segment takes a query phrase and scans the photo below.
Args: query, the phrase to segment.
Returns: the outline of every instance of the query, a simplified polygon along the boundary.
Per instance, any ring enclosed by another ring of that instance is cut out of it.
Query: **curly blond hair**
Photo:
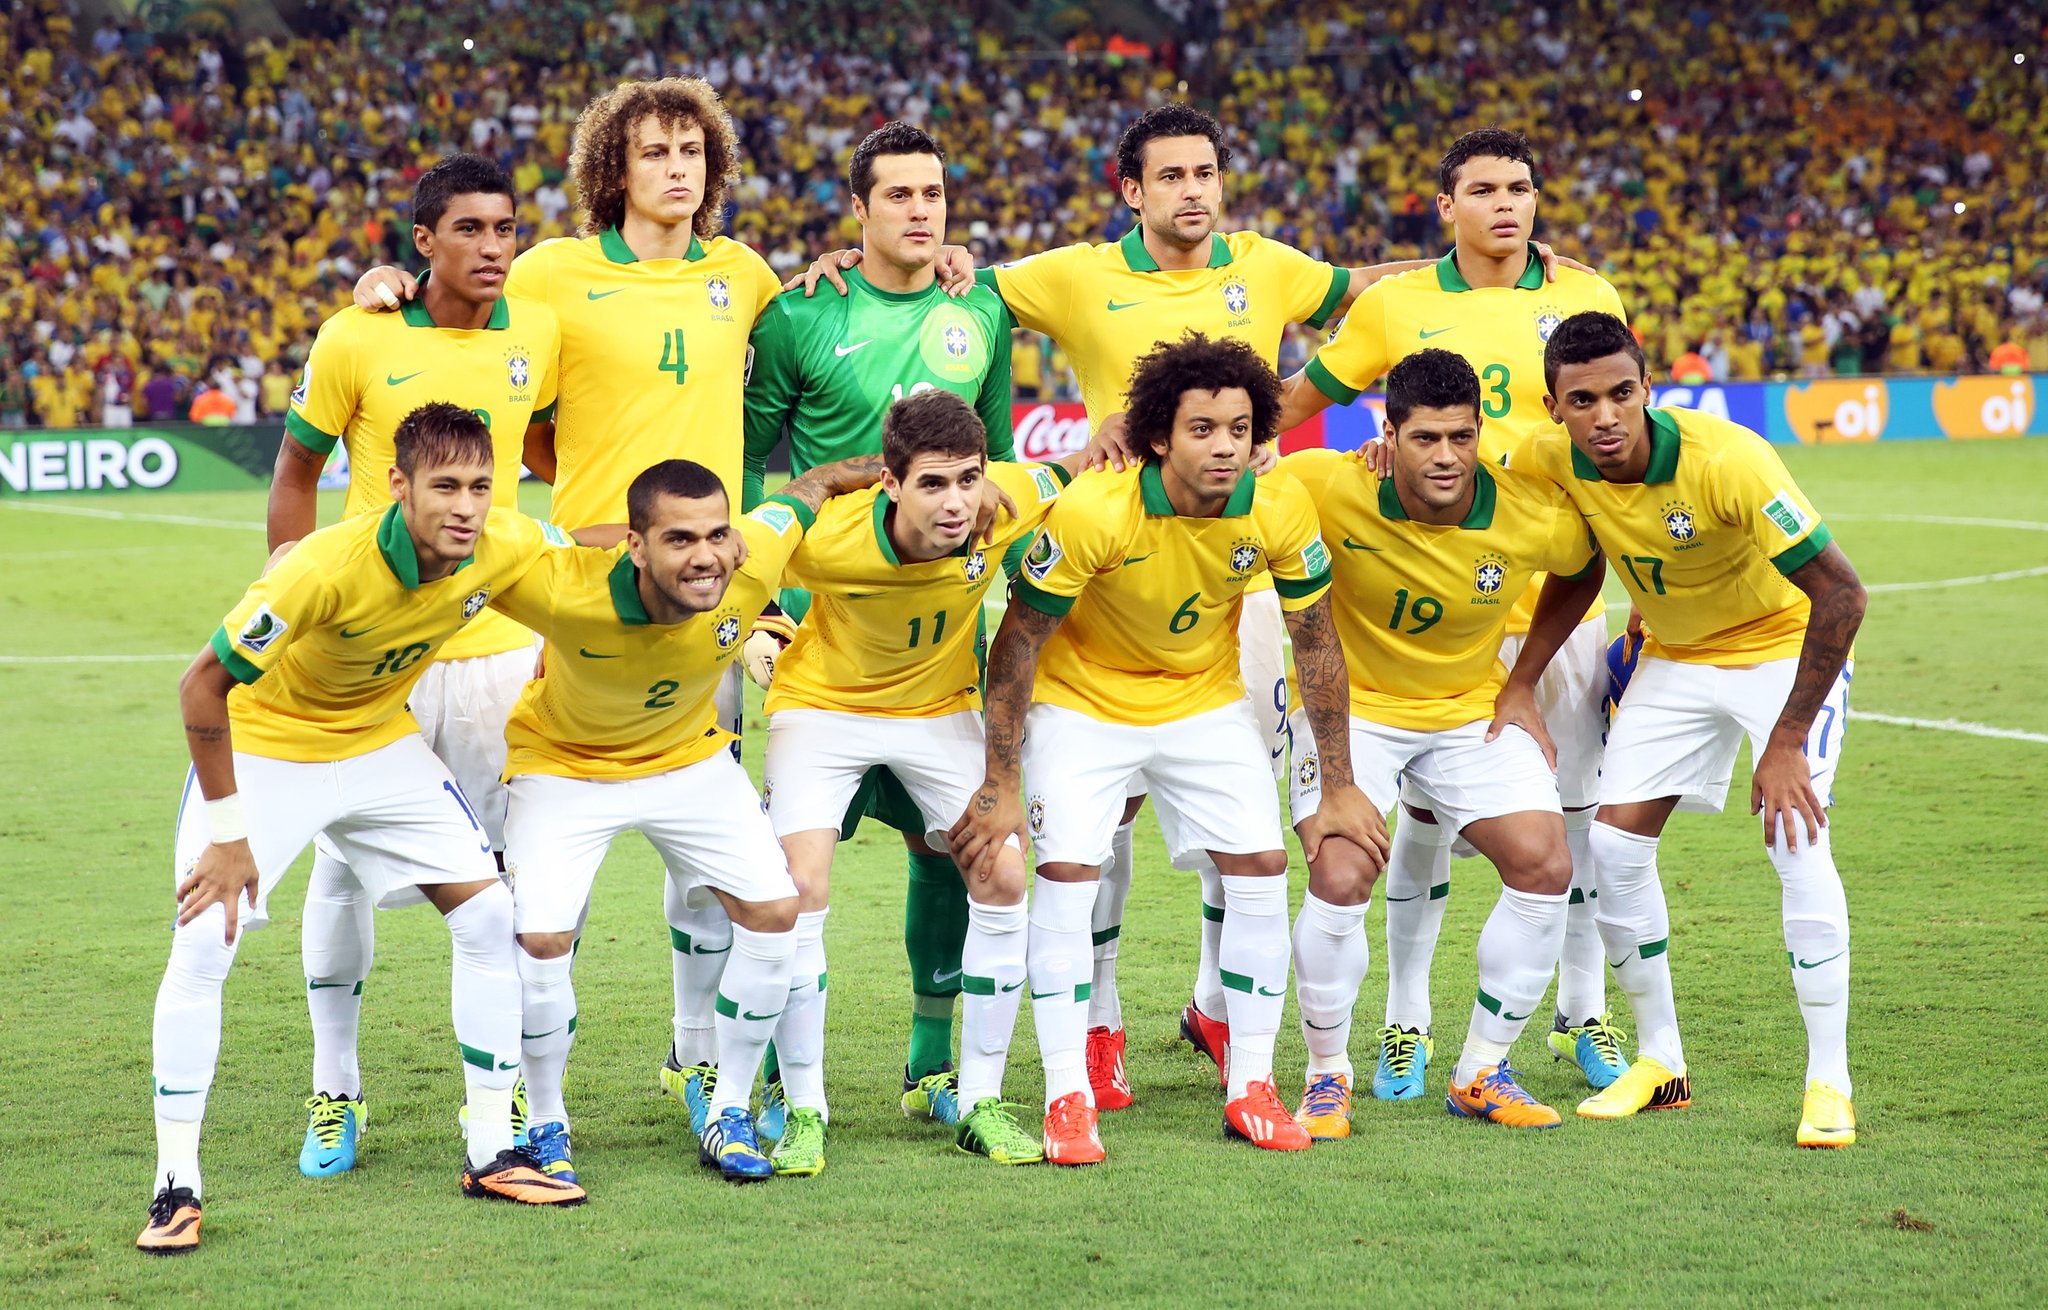
[[[569,167],[583,211],[580,235],[591,236],[621,225],[625,216],[627,159],[632,129],[643,119],[651,116],[665,129],[695,125],[704,129],[706,173],[704,195],[694,217],[693,230],[700,239],[718,235],[727,198],[738,179],[738,138],[732,119],[715,89],[700,77],[673,77],[623,83],[591,102],[578,119]]]

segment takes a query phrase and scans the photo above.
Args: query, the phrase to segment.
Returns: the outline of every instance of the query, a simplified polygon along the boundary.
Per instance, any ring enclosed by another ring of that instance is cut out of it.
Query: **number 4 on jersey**
[[[683,385],[688,368],[685,359],[684,332],[678,327],[665,335],[661,362],[658,367],[660,371],[673,373],[676,385]]]

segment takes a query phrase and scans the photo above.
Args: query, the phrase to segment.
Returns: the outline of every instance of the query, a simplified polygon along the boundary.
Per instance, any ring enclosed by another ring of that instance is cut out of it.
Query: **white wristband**
[[[205,803],[210,839],[213,844],[224,844],[247,839],[247,829],[240,795],[236,793]]]

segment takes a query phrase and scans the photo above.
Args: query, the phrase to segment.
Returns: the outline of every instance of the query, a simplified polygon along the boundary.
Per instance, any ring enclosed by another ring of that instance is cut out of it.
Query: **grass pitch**
[[[1172,1034],[1195,961],[1195,885],[1166,866],[1154,824],[1144,819],[1121,960],[1135,1109],[1104,1118],[1110,1163],[1094,1170],[995,1169],[895,1110],[909,999],[900,939],[902,857],[891,836],[870,827],[841,856],[830,928],[832,1148],[822,1177],[737,1190],[698,1168],[682,1110],[655,1090],[670,1000],[657,862],[642,843],[621,841],[600,878],[579,970],[580,1026],[569,1089],[589,1206],[542,1214],[462,1199],[454,1108],[462,1088],[448,1025],[446,932],[425,909],[382,915],[362,1041],[371,1126],[355,1173],[316,1184],[296,1172],[310,1055],[296,938],[304,862],[273,896],[274,926],[246,942],[228,989],[226,1043],[206,1129],[206,1244],[195,1257],[155,1262],[132,1251],[150,1187],[149,1014],[169,942],[170,830],[184,759],[173,690],[179,671],[263,561],[260,496],[228,494],[0,501],[0,667],[9,932],[0,972],[14,1035],[0,1080],[0,1281],[11,1303],[311,1304],[1190,1305],[1695,1302],[2048,1303],[2048,1167],[2029,1089],[2040,1065],[2048,902],[2042,822],[2048,743],[1855,720],[1837,790],[1834,846],[1848,884],[1856,944],[1852,1049],[1862,1141],[1844,1153],[1795,1150],[1804,1044],[1780,945],[1775,883],[1736,780],[1731,814],[1677,819],[1663,846],[1677,988],[1697,1097],[1689,1112],[1599,1125],[1568,1114],[1582,1090],[1531,1032],[1516,1049],[1534,1091],[1568,1112],[1561,1131],[1525,1135],[1448,1117],[1436,1097],[1397,1106],[1360,1101],[1354,1139],[1279,1158],[1223,1141],[1213,1072]],[[1875,592],[1859,647],[1854,710],[2047,734],[2047,575],[1903,588],[2048,566],[2048,441],[1786,450],[1788,461]],[[1440,1091],[1473,993],[1473,941],[1498,885],[1487,865],[1459,863],[1435,977]],[[1368,1071],[1384,979],[1379,908],[1353,1056]],[[1010,1071],[1011,1096],[1035,1107],[1040,1086],[1027,1006]],[[1291,1007],[1279,1054],[1283,1094],[1292,1095],[1303,1059]],[[134,662],[22,659],[154,655]]]

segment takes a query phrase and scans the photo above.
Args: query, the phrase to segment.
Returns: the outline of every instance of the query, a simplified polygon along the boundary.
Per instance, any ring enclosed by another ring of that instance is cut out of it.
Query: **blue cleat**
[[[959,1122],[961,1115],[958,1093],[958,1075],[949,1060],[939,1071],[913,1080],[906,1068],[900,1105],[905,1118],[925,1120],[951,1126]]]
[[[754,1118],[746,1108],[730,1105],[710,1120],[700,1138],[700,1164],[717,1168],[726,1180],[742,1183],[770,1179],[774,1172],[772,1159],[760,1149]]]
[[[757,1117],[757,1133],[763,1140],[780,1140],[785,1135],[789,1109],[787,1098],[782,1081],[779,1077],[765,1083],[761,1113]]]
[[[572,1163],[569,1131],[564,1123],[549,1121],[529,1125],[527,1151],[543,1174],[567,1183],[578,1183],[578,1177]]]
[[[1388,1101],[1417,1099],[1422,1096],[1427,1061],[1434,1047],[1428,1032],[1388,1024],[1380,1030],[1379,1062],[1373,1077],[1372,1090],[1375,1098]]]
[[[717,1066],[709,1063],[686,1066],[681,1065],[672,1048],[659,1073],[660,1084],[665,1093],[684,1104],[688,1110],[693,1134],[702,1137],[709,1115],[710,1102],[717,1086]]]
[[[1631,1067],[1620,1049],[1627,1035],[1610,1023],[1610,1015],[1603,1014],[1582,1025],[1570,1025],[1562,1014],[1557,1013],[1547,1040],[1556,1060],[1574,1062],[1584,1075],[1589,1086],[1596,1091],[1607,1089]]]
[[[326,1093],[316,1093],[305,1102],[309,1115],[309,1123],[299,1159],[301,1173],[310,1178],[331,1177],[351,1170],[356,1165],[359,1140],[368,1120],[365,1101],[339,1098]]]

